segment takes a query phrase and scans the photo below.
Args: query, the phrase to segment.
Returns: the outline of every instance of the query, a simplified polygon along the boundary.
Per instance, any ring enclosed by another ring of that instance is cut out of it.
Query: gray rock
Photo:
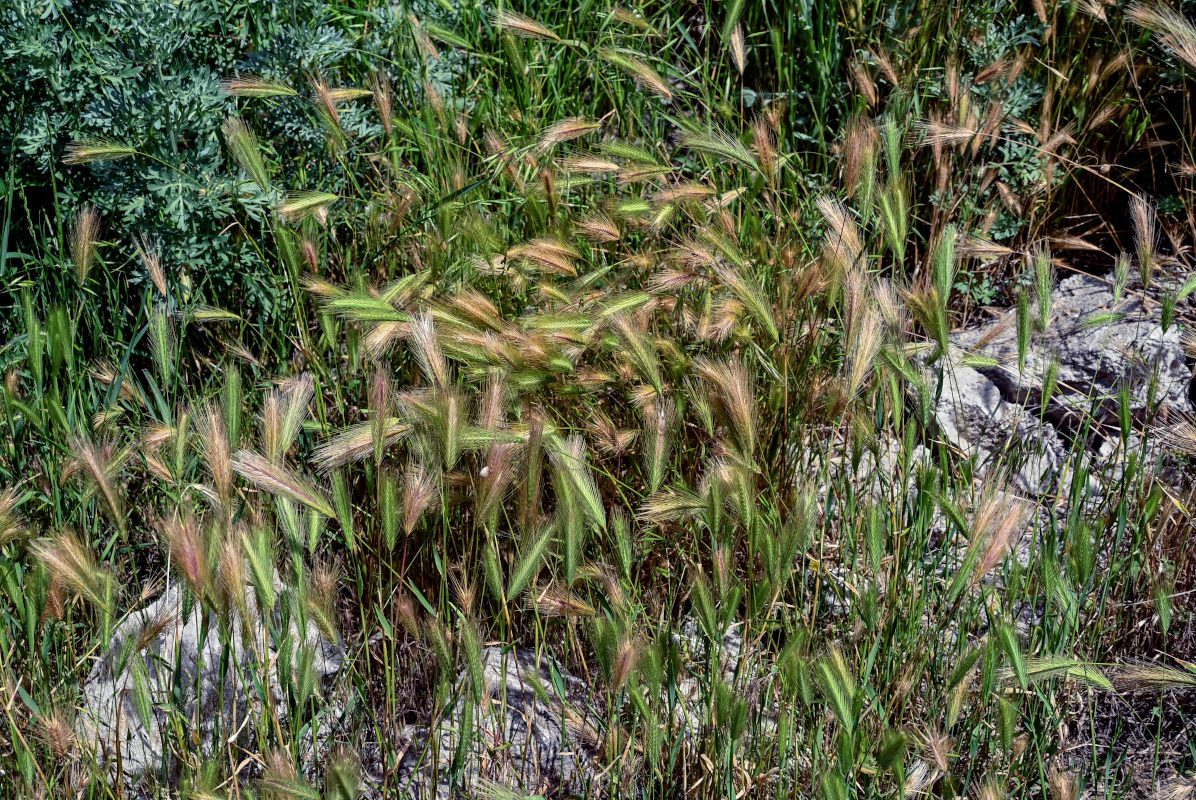
[[[989,324],[953,334],[935,417],[946,440],[977,460],[982,473],[999,464],[1009,470],[1013,484],[1026,492],[1048,492],[1068,450],[1067,443],[1081,432],[1083,420],[1094,419],[1099,426],[1116,422],[1121,386],[1128,390],[1130,412],[1139,424],[1157,411],[1163,415],[1192,413],[1187,391],[1192,378],[1176,328],[1163,332],[1156,307],[1136,293],[1128,293],[1116,303],[1109,283],[1081,273],[1064,279],[1052,295],[1050,324],[1031,338],[1023,368],[1019,369],[1015,310],[1005,311]],[[1042,412],[1042,383],[1052,361],[1058,361],[1058,386]],[[992,366],[968,366],[963,363],[967,356],[985,356],[997,362]],[[1098,455],[1102,445],[1099,435],[1082,445]]]
[[[424,800],[472,796],[479,788],[490,782],[521,793],[551,796],[575,794],[584,795],[595,790],[600,779],[594,756],[599,739],[592,694],[585,683],[543,656],[538,659],[534,652],[489,646],[482,650],[481,663],[485,686],[481,703],[467,712],[467,706],[474,703],[468,670],[457,678],[451,710],[433,729],[414,727],[406,732],[407,745],[399,771],[398,796]],[[367,794],[379,796],[380,776],[367,777]],[[565,690],[563,697],[558,690],[557,678]],[[458,772],[453,780],[454,761]]]
[[[778,709],[772,687],[774,656],[751,639],[745,643],[740,623],[733,623],[724,631],[718,647],[709,646],[707,638],[696,619],[686,616],[673,638],[679,646],[683,671],[676,688],[676,702],[672,710],[674,723],[686,743],[696,742],[703,734],[703,726],[709,715],[706,706],[708,674],[715,670],[734,694],[745,701],[748,711],[760,730],[768,732],[775,730]]]
[[[1024,404],[1039,405],[1041,380],[1052,357],[1059,360],[1059,385],[1052,401],[1070,409],[1086,413],[1093,408],[1115,415],[1118,391],[1123,383],[1128,385],[1131,409],[1137,415],[1148,411],[1152,381],[1157,379],[1156,400],[1176,411],[1191,411],[1187,393],[1192,375],[1185,362],[1183,347],[1175,325],[1164,333],[1159,323],[1158,303],[1146,303],[1139,293],[1127,293],[1115,303],[1112,289],[1104,280],[1079,273],[1063,280],[1053,294],[1051,321],[1046,331],[1032,339],[1024,370],[1017,370],[1016,325],[1011,311],[991,326],[967,330],[953,337],[953,344],[997,358],[1002,366],[984,370],[1006,398]]]
[[[904,452],[904,444],[897,439],[885,437],[877,441],[873,447],[862,454],[857,468],[850,476],[857,490],[866,488],[875,502],[884,502],[890,498],[903,497],[908,501],[913,501],[919,471],[929,468],[934,463],[931,454],[923,445],[916,443],[907,456]],[[819,496],[824,497],[826,493],[824,489]]]
[[[98,764],[129,781],[150,773],[169,780],[178,768],[178,757],[168,745],[180,729],[193,752],[211,752],[218,734],[221,742],[249,734],[255,710],[263,702],[254,677],[266,666],[268,696],[285,720],[285,704],[278,669],[283,645],[290,646],[289,663],[298,664],[308,652],[317,685],[340,670],[341,648],[320,636],[312,623],[300,637],[293,617],[289,636],[274,642],[260,619],[251,589],[247,627],[234,615],[229,627],[228,648],[222,644],[217,614],[205,611],[174,583],[154,602],[128,615],[116,628],[108,649],[92,669],[85,684],[80,722],[80,740],[93,747]],[[147,719],[138,711],[139,683],[150,704]],[[279,609],[290,593],[281,592],[276,606],[274,630],[282,629]]]
[[[1030,492],[1047,491],[1067,449],[1053,427],[1037,417],[1022,405],[1006,400],[997,385],[978,370],[960,364],[953,349],[952,358],[935,411],[941,432],[948,441],[969,457],[974,457],[982,474],[1000,466],[1008,469],[1011,482],[1019,489]]]

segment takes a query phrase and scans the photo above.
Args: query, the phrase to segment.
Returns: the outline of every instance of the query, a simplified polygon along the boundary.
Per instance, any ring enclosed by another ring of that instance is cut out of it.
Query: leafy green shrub
[[[10,249],[30,257],[5,259],[0,281],[10,285],[22,277],[50,297],[59,284],[61,241],[68,221],[85,202],[96,206],[112,248],[101,248],[100,255],[134,287],[148,283],[144,272],[127,266],[134,242],[144,236],[154,245],[169,275],[186,273],[195,290],[266,324],[285,313],[289,299],[279,292],[273,264],[258,240],[262,213],[239,214],[272,201],[249,188],[223,146],[220,127],[237,104],[221,86],[221,80],[247,73],[305,88],[313,80],[363,82],[389,62],[403,69],[404,47],[410,47],[406,19],[388,4],[351,9],[325,0],[287,0],[264,7],[227,0],[186,0],[177,4],[143,0],[52,1],[16,0],[0,9],[0,49],[6,64],[0,76],[0,138],[13,155],[3,187],[13,202]],[[278,150],[287,179],[338,192],[346,187],[345,165],[353,163],[381,129],[358,112],[344,111],[340,158],[326,158],[329,132],[317,108],[303,95],[276,100],[265,133]],[[123,159],[73,165],[62,161],[71,140],[113,142],[137,151]]]

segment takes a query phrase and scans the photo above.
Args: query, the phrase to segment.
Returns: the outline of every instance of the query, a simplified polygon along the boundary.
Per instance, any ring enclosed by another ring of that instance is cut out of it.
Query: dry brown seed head
[[[261,779],[263,789],[278,787],[280,796],[287,796],[293,794],[287,787],[294,784],[299,777],[292,760],[286,752],[275,749],[267,752],[264,759],[265,763],[264,773]]]
[[[769,177],[776,173],[778,154],[775,139],[774,130],[765,117],[757,116],[752,122],[753,145],[763,172]]]
[[[65,582],[52,574],[50,584],[47,591],[46,604],[44,614],[45,620],[60,620],[65,618]]]
[[[1010,754],[1010,758],[1015,761],[1020,758],[1028,747],[1030,742],[1029,735],[1024,733],[1019,735],[1013,740]]]
[[[855,397],[871,372],[874,361],[882,343],[883,337],[882,316],[870,301],[854,322],[848,336],[848,371],[846,393],[849,398]]]
[[[336,101],[331,87],[321,78],[313,78],[312,85],[318,107],[331,125],[338,129],[342,128]]]
[[[419,518],[437,503],[438,497],[435,477],[431,476],[423,465],[416,461],[410,461],[404,475],[403,509],[404,513],[403,521],[405,533],[410,534]]]
[[[440,93],[430,81],[424,83],[424,95],[441,125],[445,123],[445,106]]]
[[[20,514],[15,510],[20,497],[18,493],[18,487],[12,486],[0,491],[0,547],[22,535],[25,523]]]
[[[998,180],[995,184],[999,196],[1011,213],[1016,214],[1021,214],[1022,210],[1022,204],[1021,200],[1008,185]]]
[[[625,684],[637,664],[642,651],[640,644],[629,635],[625,634],[617,642],[614,662],[612,668],[612,692],[617,693]]]
[[[609,417],[599,411],[595,411],[591,420],[587,424],[587,428],[592,432],[596,448],[601,452],[611,456],[618,455],[626,451],[636,437],[638,431],[620,428],[611,421]]]
[[[164,631],[174,623],[176,616],[172,609],[162,609],[153,617],[144,619],[137,632],[133,647],[135,652],[140,653],[145,651],[159,639]]]
[[[923,794],[932,783],[937,779],[936,775],[931,773],[931,769],[927,762],[919,758],[914,760],[907,773],[903,787],[903,791],[906,796],[917,796]]]
[[[984,488],[979,502],[973,514],[972,523],[972,544],[979,556],[971,581],[973,586],[998,565],[1013,544],[1023,535],[1030,513],[1030,505],[1024,500],[1011,493],[990,486]]]
[[[989,261],[1009,257],[1015,254],[1015,251],[1008,247],[977,236],[971,236],[962,241],[957,247],[959,255],[965,258],[973,258],[983,261]]]
[[[73,759],[78,742],[75,732],[65,712],[60,709],[54,709],[35,716],[36,732],[37,738],[50,749],[57,759]]]
[[[960,79],[958,62],[952,57],[948,62],[944,71],[943,84],[950,101],[950,107],[953,109],[960,109],[960,96],[963,88]]]
[[[577,221],[576,225],[583,235],[596,242],[606,242],[617,241],[620,237],[620,231],[614,222],[607,216],[601,212],[592,212]]]
[[[1008,71],[1008,63],[1002,58],[991,63],[979,71],[973,80],[974,85],[981,85],[991,80],[1000,78]]]
[[[663,187],[654,194],[653,201],[659,203],[671,203],[707,199],[715,193],[714,188],[695,182],[687,182]]]
[[[546,128],[541,134],[540,145],[541,149],[548,149],[558,144],[585,136],[601,130],[601,123],[586,119],[582,117],[571,117],[559,121]]]
[[[1192,420],[1178,420],[1156,427],[1154,432],[1159,442],[1172,449],[1189,454],[1196,454],[1196,423]],[[1196,337],[1189,333],[1183,340],[1189,352],[1196,351]]]
[[[529,604],[537,610],[542,616],[567,618],[578,617],[593,617],[596,613],[594,607],[579,598],[562,587],[551,585],[538,589],[534,588],[530,589],[528,594]]]
[[[71,451],[73,468],[68,468],[67,472],[83,471],[101,494],[117,525],[123,527],[124,523],[123,511],[124,507],[123,499],[118,492],[114,479],[116,473],[120,468],[122,459],[116,457],[114,443],[108,440],[96,441],[82,437],[76,437],[71,440]]]
[[[738,72],[742,75],[745,68],[746,56],[745,37],[741,24],[736,24],[731,35],[729,45],[732,60]]]
[[[212,585],[206,540],[202,527],[190,511],[185,511],[181,520],[175,514],[159,519],[156,527],[169,549],[176,568],[191,586],[197,597],[206,598],[211,596]]]
[[[375,105],[379,114],[379,118],[387,135],[393,134],[393,106],[391,89],[389,80],[384,73],[380,72],[373,76],[373,92]]]
[[[405,592],[401,591],[395,596],[394,605],[399,623],[413,636],[418,637],[421,631],[417,610],[411,596]]]
[[[542,237],[521,245],[517,246],[508,251],[507,256],[525,261],[549,273],[572,277],[577,275],[574,260],[580,257],[576,251],[551,237]]]
[[[429,61],[435,61],[439,60],[439,54],[436,48],[424,30],[417,16],[413,14],[408,16],[412,27],[413,36],[416,42],[418,48]]]
[[[1065,144],[1074,144],[1073,129],[1072,125],[1066,125],[1058,130],[1044,143],[1042,148],[1045,153],[1051,154]]]
[[[1107,17],[1105,9],[1106,5],[1105,0],[1082,0],[1077,4],[1082,11],[1098,20],[1103,22],[1107,21]]]
[[[886,50],[883,47],[879,47],[875,50],[871,52],[873,60],[883,76],[887,79],[894,89],[900,86],[901,81]]]
[[[474,585],[467,572],[464,563],[460,562],[450,572],[450,582],[459,607],[467,616],[472,614],[476,600],[476,594]]]
[[[1171,163],[1170,167],[1175,174],[1187,178],[1191,178],[1196,177],[1196,164],[1187,158],[1183,158],[1178,162]]]
[[[250,365],[260,367],[261,363],[257,357],[240,341],[230,341],[225,346],[226,352]]]
[[[1158,243],[1158,237],[1155,212],[1154,207],[1146,197],[1140,194],[1134,194],[1130,200],[1130,214],[1135,236],[1135,242],[1140,269],[1149,274],[1156,262],[1156,251]]]
[[[483,138],[486,148],[490,155],[505,158],[508,154],[508,144],[498,132],[492,129],[488,129],[483,133]]]
[[[926,753],[936,772],[940,775],[947,775],[950,771],[950,762],[953,743],[949,736],[939,728],[931,728],[922,735],[922,743]]]
[[[1006,793],[1004,786],[998,778],[994,777],[988,777],[980,787],[978,795],[978,800],[1004,800]]]
[[[135,245],[139,257],[149,276],[154,287],[164,299],[167,295],[167,285],[159,254],[148,236],[143,234],[138,239]]]
[[[81,541],[77,535],[69,531],[61,531],[51,536],[38,540],[31,545],[30,552],[44,565],[52,580],[52,584],[60,589],[54,600],[61,607],[62,596],[61,589],[66,588],[100,608],[106,607],[111,599],[106,595],[111,577],[109,573],[97,565],[94,555],[88,546]]]
[[[1173,778],[1161,783],[1155,795],[1155,800],[1193,800],[1196,796],[1196,776],[1192,775],[1182,776],[1178,775]]]
[[[70,248],[78,281],[82,284],[86,279],[95,257],[97,240],[99,231],[99,216],[93,205],[84,205],[79,210],[72,231],[72,236]]]
[[[877,85],[874,78],[864,63],[855,59],[851,64],[850,70],[853,81],[857,89],[867,102],[870,107],[875,108],[879,101],[879,94]]]
[[[1127,18],[1154,34],[1155,38],[1163,47],[1172,51],[1176,57],[1190,66],[1196,67],[1196,26],[1177,10],[1164,5],[1151,2],[1140,2],[1130,6],[1126,13]]]
[[[465,289],[455,295],[449,300],[453,309],[465,315],[471,321],[491,329],[497,329],[502,319],[498,309],[490,299],[473,289]]]
[[[324,605],[331,607],[337,595],[338,588],[341,578],[341,572],[338,565],[331,562],[321,561],[312,568],[312,590]]]
[[[303,237],[300,241],[300,249],[309,270],[314,273],[319,272],[319,267],[318,248],[314,241],[308,237]]]
[[[601,583],[608,601],[612,606],[618,609],[625,609],[627,599],[621,582],[616,572],[606,564],[586,564],[579,573],[583,577],[589,579],[595,579]]]
[[[960,145],[969,142],[980,132],[973,127],[969,127],[965,125],[951,124],[937,120],[931,120],[914,127],[923,134],[922,144],[926,146],[938,147]]]
[[[223,416],[219,410],[210,405],[205,407],[196,415],[196,427],[200,437],[201,447],[213,484],[221,503],[226,505],[231,496],[232,477],[231,458],[231,449]]]
[[[1075,775],[1059,766],[1054,764],[1049,770],[1047,776],[1051,800],[1076,800],[1078,793],[1078,787]]]
[[[786,119],[785,115],[788,105],[786,101],[782,99],[767,106],[763,113],[764,117],[769,123],[774,131],[780,131],[782,120]]]
[[[216,592],[222,611],[227,614],[235,609],[240,612],[243,618],[247,611],[247,597],[246,590],[249,583],[244,554],[244,533],[239,530],[228,534],[219,545],[218,554],[218,570]]]
[[[603,173],[619,171],[620,166],[616,162],[590,153],[581,153],[569,157],[561,163],[561,168],[567,172],[590,173]]]
[[[860,180],[873,165],[879,138],[874,121],[862,116],[855,118],[849,123],[845,132],[842,150],[844,165],[844,183],[849,194],[854,195],[860,186]]]
[[[844,205],[831,197],[825,195],[817,199],[816,204],[828,224],[828,229],[823,238],[822,247],[824,260],[834,276],[841,276],[854,269],[862,254],[863,247],[858,228]]]
[[[527,16],[516,12],[508,11],[500,11],[495,16],[494,20],[495,26],[504,31],[520,37],[555,41],[559,41],[560,37],[550,29]]]

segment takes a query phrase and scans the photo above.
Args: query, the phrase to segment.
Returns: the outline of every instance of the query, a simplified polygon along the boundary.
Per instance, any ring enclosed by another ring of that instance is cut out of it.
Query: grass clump
[[[1061,269],[1109,269],[1117,298],[1163,284],[1171,317],[1187,293],[1187,229],[1128,175],[1093,166],[1112,152],[1148,163],[1160,147],[1187,164],[1175,143],[1142,144],[1162,128],[1191,131],[1189,110],[1160,116],[1163,98],[1186,78],[1183,17],[1165,9],[1033,4],[1029,14],[945,6],[771,8],[739,3],[705,8],[412,9],[384,30],[403,30],[402,64],[301,77],[231,69],[212,119],[231,184],[221,196],[240,247],[288,300],[274,313],[178,268],[169,246],[80,204],[57,259],[75,278],[18,291],[0,406],[7,432],[0,458],[0,658],[10,743],[0,745],[6,788],[31,795],[249,797],[403,796],[412,757],[454,788],[496,798],[557,789],[515,782],[479,732],[502,705],[493,695],[491,648],[534,653],[546,667],[527,692],[546,701],[577,676],[588,696],[560,712],[597,767],[568,789],[589,796],[1076,797],[1082,786],[1111,797],[1137,791],[1142,763],[1106,744],[1110,736],[1166,736],[1109,712],[1118,695],[1190,691],[1186,480],[1162,473],[1156,441],[1183,451],[1191,438],[1154,403],[1136,420],[1126,386],[1113,420],[1081,411],[1056,480],[1041,492],[1015,488],[1013,464],[983,465],[946,438],[936,412],[958,352],[951,334],[989,304],[1016,305],[1017,368],[980,353],[963,355],[966,368],[1022,372],[1057,315],[1051,297]],[[137,780],[93,746],[79,686],[98,660],[129,688],[134,716],[158,733],[162,764]],[[162,631],[191,619],[238,709],[204,705],[196,676],[159,683],[176,654],[146,652]],[[132,146],[82,137],[64,155],[81,168],[148,159]],[[1030,408],[1045,421],[1064,379],[1054,359]],[[1078,197],[1117,197],[1118,212],[1073,226]],[[162,581],[180,609],[130,631]],[[323,685],[316,634],[344,657],[335,685]],[[285,148],[299,106],[318,132],[292,153]],[[1183,785],[1191,754],[1169,760],[1153,783]],[[454,727],[448,759],[438,733],[412,738],[408,724]],[[1112,442],[1120,467],[1089,447],[1087,430]],[[361,0],[341,12],[369,20],[391,12]],[[1192,174],[1168,171],[1179,193]]]

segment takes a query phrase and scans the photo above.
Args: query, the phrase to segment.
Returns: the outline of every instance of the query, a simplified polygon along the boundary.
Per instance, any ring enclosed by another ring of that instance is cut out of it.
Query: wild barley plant
[[[1045,687],[1075,681],[1104,689],[1105,674],[1080,660],[1057,655],[1080,620],[1079,592],[1093,571],[1075,526],[1065,566],[1052,554],[1025,573],[1007,559],[1031,515],[1027,503],[935,441],[935,363],[950,359],[951,306],[962,259],[1016,255],[931,205],[909,170],[928,148],[938,189],[998,142],[1022,135],[1051,164],[1074,137],[1049,121],[1027,133],[995,102],[980,111],[966,102],[976,84],[1013,79],[1025,64],[1000,62],[968,85],[953,65],[943,73],[949,107],[910,134],[898,113],[852,119],[844,142],[846,199],[825,192],[807,201],[788,128],[770,106],[750,121],[713,112],[691,77],[629,41],[578,42],[527,16],[506,10],[492,20],[512,65],[568,55],[594,86],[617,81],[669,122],[670,138],[649,139],[619,113],[534,119],[532,108],[497,107],[480,122],[424,84],[420,112],[404,120],[383,78],[368,92],[315,80],[302,90],[246,76],[226,81],[227,91],[247,101],[304,96],[325,125],[333,154],[345,151],[344,105],[372,97],[383,133],[376,165],[349,204],[366,205],[364,231],[346,231],[329,192],[285,189],[245,113],[224,123],[225,146],[247,179],[274,199],[273,231],[301,302],[296,370],[264,391],[243,389],[243,371],[265,384],[264,357],[229,337],[218,398],[189,369],[187,324],[234,322],[214,311],[181,319],[163,303],[146,308],[147,371],[99,364],[93,371],[113,407],[104,411],[123,438],[76,435],[61,478],[78,477],[93,530],[156,546],[226,652],[248,641],[250,654],[236,667],[253,686],[252,731],[201,757],[178,701],[149,691],[140,655],[126,658],[142,718],[167,710],[173,752],[195,797],[255,789],[266,796],[314,796],[316,772],[303,758],[315,688],[309,657],[270,657],[296,623],[351,649],[351,677],[367,702],[357,721],[392,764],[403,758],[392,742],[400,654],[431,667],[426,717],[437,720],[462,689],[469,715],[487,714],[480,653],[490,642],[542,651],[591,677],[601,726],[579,724],[605,768],[591,793],[719,796],[798,795],[817,785],[829,797],[978,793],[991,797],[1023,775],[1027,735],[1048,717]],[[119,588],[120,561],[66,528],[35,540],[31,562],[48,581],[46,616],[69,617],[76,598],[97,617],[102,648],[119,613],[143,599]],[[1040,246],[1017,308],[1019,362],[1051,317],[1052,256]],[[1014,624],[1017,585],[1046,592],[1064,627],[1023,634]],[[320,243],[345,255],[373,236],[385,257],[321,275]],[[77,749],[60,713],[38,716],[39,743],[62,760]],[[358,787],[350,758],[326,755],[324,795],[351,797]],[[80,284],[95,261],[95,219],[81,212],[72,253]],[[730,14],[724,36],[735,72],[743,75],[750,35]],[[132,242],[162,302],[172,288],[150,243]],[[1135,215],[1143,284],[1154,269],[1154,222]],[[75,145],[75,163],[132,155],[118,144]],[[20,535],[12,489],[0,498],[0,542]],[[41,321],[28,314],[29,371],[41,373]],[[413,21],[418,47],[433,60],[437,32]],[[1137,671],[1125,680],[1191,683],[1183,674]],[[869,107],[883,99],[862,65],[855,71]],[[1058,797],[1075,792],[1072,776],[1057,770],[1048,782]],[[994,196],[1012,211],[1027,201],[1002,183]],[[887,60],[877,66],[894,88],[905,80]],[[256,764],[254,782],[236,777],[246,758]],[[403,137],[419,139],[422,152],[403,155]],[[463,724],[462,759],[472,744],[472,726]],[[482,782],[490,797],[510,790]]]

